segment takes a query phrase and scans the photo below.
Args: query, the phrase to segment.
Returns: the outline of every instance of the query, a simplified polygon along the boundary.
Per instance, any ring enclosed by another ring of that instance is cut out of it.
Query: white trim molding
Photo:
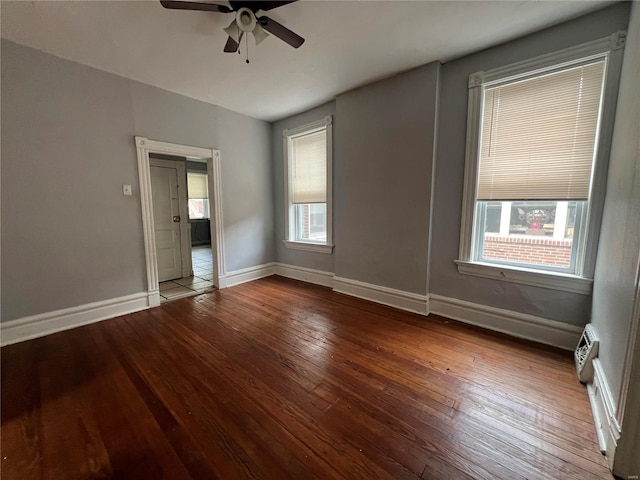
[[[143,137],[135,136],[135,142],[137,153],[139,182],[143,227],[148,295],[158,302],[149,306],[156,306],[160,304],[159,295],[154,295],[158,288],[158,278],[151,184],[149,154],[153,153],[201,159],[206,161],[209,178],[209,196],[211,207],[211,217],[210,221],[212,250],[215,260],[213,264],[213,283],[218,288],[225,288],[225,252],[222,210],[222,188],[220,158],[220,152],[215,149],[202,148],[151,140]]]
[[[290,249],[315,252],[316,253],[320,253],[329,254],[333,253],[334,245],[319,244],[286,240],[283,240],[285,247]]]
[[[423,315],[435,314],[484,328],[508,334],[512,336],[558,347],[573,352],[583,331],[580,327],[531,315],[520,313],[433,294],[427,296],[335,276],[333,273],[285,264],[275,263],[275,274],[290,278],[333,288],[337,292]]]
[[[624,47],[626,38],[626,30],[621,30],[608,36],[557,51],[545,54],[491,70],[474,73],[469,77],[475,79],[474,83],[469,82],[469,89],[484,84],[494,84],[498,82],[511,81],[513,77],[525,73],[537,74],[541,70],[556,66],[564,66],[585,59],[599,56]]]
[[[280,263],[276,263],[276,267],[275,274],[280,276],[328,287],[333,287],[334,273],[302,267]]]
[[[508,334],[512,336],[558,347],[567,350],[574,351],[583,329],[576,326],[531,315],[474,303],[434,294],[429,294],[429,309],[430,313],[484,328]]]
[[[476,72],[470,75],[468,81],[467,133],[466,141],[463,199],[458,259],[458,269],[460,273],[588,295],[591,291],[605,192],[608,164],[615,113],[615,108],[626,32],[620,31],[609,36],[565,49],[486,71]],[[484,88],[538,76],[544,73],[579,65],[596,59],[606,59],[607,63],[599,125],[597,148],[592,174],[592,183],[587,209],[584,215],[584,235],[577,246],[574,275],[564,275],[551,271],[545,273],[525,267],[508,268],[501,265],[488,265],[479,261],[476,242],[474,242],[474,227],[479,232],[476,209],[476,195]]]
[[[333,290],[337,292],[360,298],[411,312],[427,315],[429,311],[427,296],[403,291],[377,285],[344,278],[338,277],[334,277],[333,282]]]
[[[2,323],[0,327],[1,339],[0,344],[3,346],[41,337],[58,332],[93,323],[138,311],[143,310],[152,306],[152,296],[145,292],[139,293],[101,301],[26,317]],[[156,289],[156,294],[159,304],[159,296]]]
[[[333,149],[332,116],[330,115],[316,121],[290,129],[283,130],[284,176],[285,193],[284,197],[285,227],[285,236],[283,241],[286,248],[329,254],[333,253],[333,202],[332,198],[333,168]],[[326,244],[317,244],[295,241],[296,234],[294,204],[289,201],[292,195],[291,166],[293,160],[292,151],[292,141],[294,137],[317,132],[326,130]]]
[[[226,283],[226,287],[230,287],[255,280],[273,275],[276,273],[276,264],[272,262],[273,263],[269,263],[232,271],[227,273],[225,279]]]
[[[593,382],[587,385],[588,392],[596,429],[599,445],[602,453],[606,455],[608,463],[612,468],[616,446],[621,433],[621,429],[616,418],[614,401],[610,388],[599,359],[597,358],[593,360],[594,374]]]
[[[573,275],[558,273],[536,271],[532,269],[516,268],[503,265],[498,265],[476,262],[470,262],[455,260],[459,273],[468,275],[494,279],[551,289],[571,292],[590,296],[594,280]]]

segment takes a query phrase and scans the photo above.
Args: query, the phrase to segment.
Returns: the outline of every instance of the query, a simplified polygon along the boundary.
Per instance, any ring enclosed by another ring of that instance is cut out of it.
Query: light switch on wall
[[[132,194],[132,186],[130,185],[123,185],[123,194],[126,196],[131,196]]]

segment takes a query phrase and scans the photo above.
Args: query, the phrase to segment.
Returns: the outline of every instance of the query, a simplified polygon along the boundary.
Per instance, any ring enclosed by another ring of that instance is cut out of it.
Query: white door
[[[168,168],[156,166],[150,166],[151,174],[153,214],[155,233],[158,273],[159,281],[161,282],[182,277],[182,263],[180,217],[178,191],[177,170],[173,168]]]

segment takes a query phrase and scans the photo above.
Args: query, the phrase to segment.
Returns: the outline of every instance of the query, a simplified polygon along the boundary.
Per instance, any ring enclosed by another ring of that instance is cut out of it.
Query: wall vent
[[[584,329],[581,338],[575,351],[575,361],[578,378],[581,383],[587,383],[593,380],[593,365],[592,360],[597,356],[598,352],[599,341],[597,340],[595,332],[591,324],[587,324]]]

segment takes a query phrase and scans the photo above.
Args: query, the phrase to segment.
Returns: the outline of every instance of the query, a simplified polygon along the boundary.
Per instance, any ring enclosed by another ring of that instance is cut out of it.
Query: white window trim
[[[320,120],[291,129],[284,129],[283,134],[285,197],[285,238],[283,242],[286,247],[291,249],[309,251],[319,253],[331,254],[333,250],[332,211],[332,116],[327,116]],[[295,229],[295,222],[294,205],[290,203],[291,194],[290,167],[292,161],[291,142],[292,138],[299,135],[313,132],[326,128],[326,138],[327,166],[326,171],[327,177],[326,181],[327,189],[326,213],[327,217],[327,239],[325,243],[313,242],[305,242],[297,240],[292,240]]]
[[[590,295],[591,291],[603,206],[617,95],[626,31],[619,31],[607,37],[502,67],[469,75],[469,81],[466,150],[459,256],[456,262],[459,273],[469,275],[498,279],[505,281]],[[482,110],[482,85],[506,82],[515,77],[531,74],[553,66],[562,67],[585,59],[608,57],[603,96],[603,108],[600,121],[591,193],[587,215],[587,230],[583,253],[577,260],[575,276],[551,271],[483,263],[471,260],[477,176],[479,139]]]
[[[574,275],[555,272],[545,271],[502,265],[498,265],[479,262],[472,262],[456,260],[455,262],[460,273],[468,275],[496,279],[516,283],[572,292],[586,295],[590,295],[592,291],[593,280]]]
[[[287,248],[298,250],[309,251],[319,253],[331,254],[333,250],[333,245],[327,245],[318,243],[297,241],[283,240],[283,242]]]

